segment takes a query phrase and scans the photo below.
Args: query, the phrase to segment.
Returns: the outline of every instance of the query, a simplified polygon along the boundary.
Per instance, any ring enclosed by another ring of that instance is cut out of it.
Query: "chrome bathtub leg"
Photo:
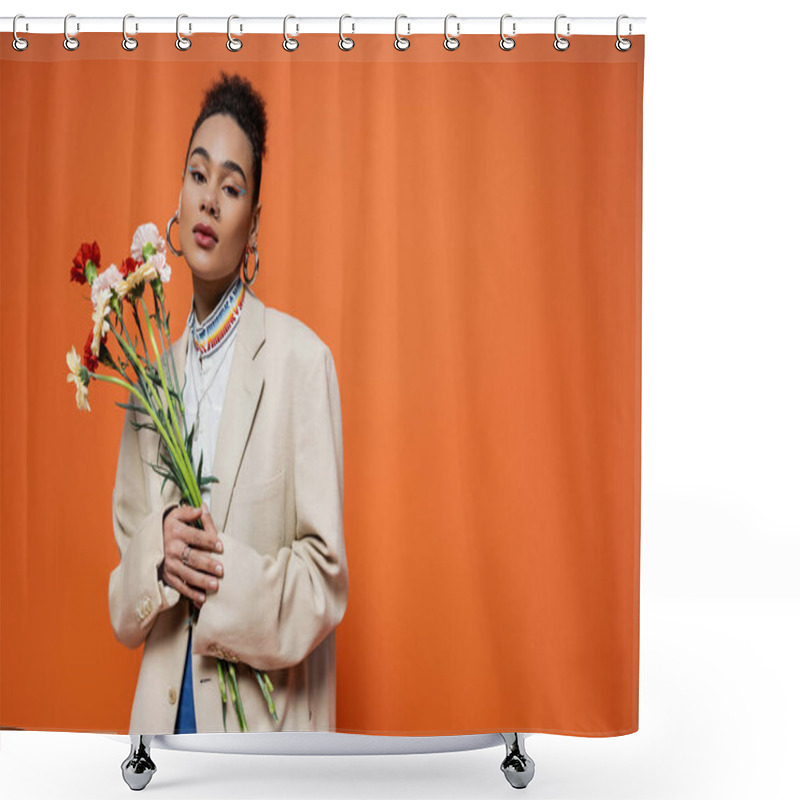
[[[512,787],[521,789],[526,787],[534,776],[535,764],[525,751],[524,738],[520,733],[501,733],[506,747],[506,756],[500,767],[509,783]]]
[[[154,735],[147,735],[131,734],[131,750],[128,757],[123,761],[121,766],[123,778],[132,790],[141,790],[147,786],[156,770],[156,767],[150,756],[150,744]]]

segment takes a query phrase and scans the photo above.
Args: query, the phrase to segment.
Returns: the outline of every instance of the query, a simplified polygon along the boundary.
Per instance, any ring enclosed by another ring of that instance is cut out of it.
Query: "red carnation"
[[[140,263],[142,263],[133,258],[129,256],[122,261],[120,269],[123,278],[134,272]]]
[[[83,284],[87,283],[87,279],[85,273],[87,262],[91,260],[94,265],[96,270],[100,270],[100,248],[95,240],[93,244],[85,243],[82,244],[73,260],[73,264],[71,271],[70,280]]]
[[[98,359],[92,352],[91,347],[93,339],[93,331],[90,331],[84,347],[83,360],[84,366],[91,372],[96,373],[98,365]]]

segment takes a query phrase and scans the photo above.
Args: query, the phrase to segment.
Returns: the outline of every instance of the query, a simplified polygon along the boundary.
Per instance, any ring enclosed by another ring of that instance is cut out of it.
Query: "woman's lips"
[[[195,231],[194,236],[196,243],[201,247],[205,249],[211,249],[215,246],[217,242],[214,238],[205,234],[200,231]]]

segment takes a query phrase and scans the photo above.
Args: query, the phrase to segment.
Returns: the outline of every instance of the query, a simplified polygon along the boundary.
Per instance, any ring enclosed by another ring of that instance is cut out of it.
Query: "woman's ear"
[[[260,213],[262,205],[260,199],[259,202],[255,209],[253,213],[253,217],[251,222],[250,239],[254,241],[257,237],[259,225],[260,217]]]

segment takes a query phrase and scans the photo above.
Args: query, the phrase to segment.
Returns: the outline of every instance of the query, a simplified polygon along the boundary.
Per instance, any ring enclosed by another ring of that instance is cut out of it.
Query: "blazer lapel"
[[[263,371],[254,363],[265,340],[264,319],[258,299],[246,284],[245,296],[239,320],[217,437],[213,465],[204,464],[204,475],[213,474],[219,481],[211,484],[211,511],[219,531],[225,528],[233,489],[264,385]],[[172,347],[177,379],[182,393],[185,386],[185,372],[187,349],[190,344],[188,325],[179,339]],[[172,481],[168,481],[162,496],[163,505],[180,501],[180,490]]]
[[[232,359],[216,441],[214,463],[210,471],[220,482],[211,484],[212,515],[219,530],[225,529],[227,521],[232,492],[264,385],[263,371],[254,362],[260,351],[265,340],[264,319],[260,303],[250,288],[245,285],[245,297],[237,330]]]

